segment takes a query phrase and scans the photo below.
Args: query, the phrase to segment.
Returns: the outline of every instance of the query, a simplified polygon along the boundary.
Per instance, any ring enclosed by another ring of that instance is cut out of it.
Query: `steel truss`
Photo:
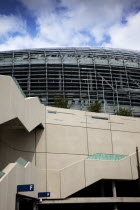
[[[46,49],[42,49],[9,51],[0,52],[0,74],[9,75],[16,78],[19,84],[26,95],[27,96],[38,96],[43,103],[47,105],[53,105],[55,96],[61,96],[69,99],[69,104],[72,104],[72,107],[78,109],[86,109],[87,105],[96,100],[100,101],[103,105],[102,111],[108,113],[114,113],[119,107],[126,107],[131,110],[134,116],[140,116],[140,51],[133,51],[116,49],[94,48],[57,48],[55,49],[50,48]]]

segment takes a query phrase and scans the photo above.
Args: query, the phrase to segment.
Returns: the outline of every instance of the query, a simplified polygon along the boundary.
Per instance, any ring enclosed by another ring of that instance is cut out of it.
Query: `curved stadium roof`
[[[140,55],[140,51],[135,51],[118,49],[100,48],[93,48],[85,47],[83,48],[57,48],[35,49],[8,51],[0,52],[0,74],[9,75],[16,78],[27,97],[28,96],[39,96],[43,103],[47,105],[53,104],[54,98],[58,95],[69,99],[69,103],[72,104],[72,107],[78,109],[85,109],[88,104],[96,100],[100,101],[103,105],[102,111],[105,112],[113,113],[120,107],[126,107],[132,111],[134,116],[139,116],[140,112],[140,61],[139,63]]]

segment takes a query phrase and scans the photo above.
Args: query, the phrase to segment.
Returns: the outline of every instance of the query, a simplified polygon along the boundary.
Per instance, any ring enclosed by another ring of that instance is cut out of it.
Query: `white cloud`
[[[28,33],[27,35],[11,37],[10,36],[8,40],[2,44],[0,44],[0,51],[3,51],[17,49],[21,49],[38,48],[45,48],[60,47],[60,45],[56,42],[51,42],[48,40],[39,36],[32,38]],[[78,36],[75,36],[70,44],[73,44],[68,46],[80,46],[81,42],[83,43],[84,38],[85,39],[85,43],[87,41],[85,37],[84,37],[80,34],[76,35]],[[66,46],[65,42],[63,43],[62,41],[61,46],[61,47],[65,47]]]
[[[30,45],[32,40],[31,39],[30,37],[26,36],[17,36],[15,37],[10,37],[2,44],[0,44],[0,51],[3,51],[16,49],[29,48]]]
[[[122,48],[131,49],[140,50],[140,12],[136,14],[127,18],[127,23],[126,25],[118,24],[115,25],[110,28],[109,33],[111,39],[109,44],[103,44],[103,46],[118,48]]]
[[[58,4],[53,4],[57,1],[52,0],[40,1],[35,0],[35,1],[31,0],[27,1],[28,0],[19,0],[21,1],[32,11],[36,18],[36,22],[38,26],[38,36],[42,37],[42,38],[46,37],[51,42],[56,44],[59,46],[70,46],[77,45],[81,46],[89,44],[91,38],[98,42],[102,41],[103,38],[106,32],[105,29],[115,22],[121,20],[122,11],[123,9],[120,1],[112,0],[108,0],[105,2],[101,0],[96,1],[94,0],[89,1],[81,0],[71,0],[69,1],[63,0]],[[114,3],[116,4],[114,8]],[[62,12],[57,12],[60,10]],[[95,43],[91,43],[94,45]]]
[[[24,20],[21,19],[23,18],[13,15],[0,15],[0,36],[6,36],[10,33],[17,33],[17,32],[22,34],[25,33],[26,29],[26,24]]]
[[[22,36],[10,37],[9,38],[5,43],[1,44],[0,45],[0,51],[3,51],[17,49],[22,49],[37,48],[43,48],[46,44],[47,43],[37,37],[35,38],[33,38],[27,34],[27,35]],[[50,45],[46,46],[46,47],[50,47],[48,46]]]
[[[3,21],[8,24],[3,23],[0,27],[0,34],[6,35],[7,39],[4,43],[0,45],[0,49],[11,49],[34,48],[56,47],[73,46],[100,46],[104,42],[103,46],[116,47],[127,47],[128,43],[131,49],[135,48],[136,42],[138,43],[138,38],[139,28],[135,26],[138,24],[139,18],[135,13],[135,9],[140,5],[140,1],[134,0],[92,0],[84,1],[86,0],[18,0],[27,8],[30,13],[30,15],[34,17],[36,23],[37,31],[33,38],[26,30],[25,22],[22,19],[15,16],[3,16]],[[23,30],[23,34],[12,37],[11,32],[22,32]],[[126,18],[128,22],[126,26],[121,23],[122,18]],[[106,43],[105,37],[110,36],[110,43]],[[129,18],[127,17],[130,10],[132,10]]]

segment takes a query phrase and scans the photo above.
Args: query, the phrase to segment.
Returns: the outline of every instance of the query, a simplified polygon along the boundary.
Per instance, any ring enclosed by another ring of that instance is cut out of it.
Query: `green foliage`
[[[93,112],[100,112],[102,107],[102,104],[100,102],[96,101],[93,103],[92,103],[87,107],[88,111]]]
[[[68,99],[62,97],[62,96],[58,96],[54,98],[54,106],[60,108],[70,108],[68,104]]]
[[[119,108],[119,109],[116,113],[116,115],[127,116],[131,116],[132,114],[133,113],[125,108]]]

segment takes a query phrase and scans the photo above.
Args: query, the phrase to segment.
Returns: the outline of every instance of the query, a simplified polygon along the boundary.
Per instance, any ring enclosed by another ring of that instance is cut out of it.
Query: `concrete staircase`
[[[137,165],[136,155],[135,153],[131,155],[123,158],[119,160],[106,160],[92,159],[88,158],[81,161],[75,163],[58,171],[59,177],[60,191],[60,195],[59,199],[63,199],[84,188],[102,179],[127,180],[134,180],[138,178],[136,165]],[[25,192],[20,194],[36,198],[39,191],[40,193],[41,174],[41,170],[37,168],[30,163],[21,158],[20,158],[14,163],[10,163],[0,174],[0,210],[15,210],[15,199],[17,191],[17,185],[34,184],[35,188],[34,192]],[[51,192],[52,193],[51,189],[47,189]],[[53,176],[52,179],[53,182]]]
[[[42,127],[45,121],[45,106],[41,104],[38,98],[36,97],[29,98],[25,98],[21,91],[21,90],[13,78],[9,76],[6,76],[0,75],[0,124],[2,124],[13,119],[18,118],[19,120],[23,125],[29,132],[39,125],[40,125],[41,123]]]
[[[15,79],[9,76],[0,75],[0,125],[4,125],[6,123],[15,122],[16,118],[24,128],[29,132],[36,128],[36,127],[40,125],[44,128],[45,118],[45,106],[41,104],[38,97],[26,98]],[[41,170],[36,167],[30,162],[28,162],[21,158],[20,158],[14,163],[9,163],[0,173],[0,210],[15,210],[15,206],[17,189],[17,185],[30,184],[34,184],[35,188],[33,192],[19,193],[21,194],[37,198],[40,190]]]
[[[52,176],[52,182],[56,184],[56,177],[57,179],[57,184],[58,182],[60,186],[56,185],[55,189],[57,193],[54,191],[53,184],[49,183],[48,190],[53,193],[51,198],[66,198],[76,192],[98,181],[103,179],[126,180],[136,180],[138,177],[137,166],[136,153],[134,153],[129,156],[125,156],[119,159],[120,158],[114,159],[109,159],[87,158],[79,161],[60,170],[48,170],[48,176]],[[58,195],[59,189],[60,191],[59,197],[55,197],[56,193]],[[119,155],[112,155],[112,157],[115,156],[121,156]],[[103,156],[107,156],[107,153],[106,155]]]
[[[0,210],[15,210],[16,197],[17,189],[17,185],[32,184],[34,184],[34,191],[30,192],[20,192],[21,195],[29,196],[32,197],[37,198],[40,187],[41,174],[39,173],[42,172],[31,164],[33,163],[28,162],[21,158],[19,158],[15,163],[11,163],[7,165],[7,167],[1,172],[0,173]]]
[[[63,199],[84,188],[102,179],[113,179],[130,180],[134,180],[138,178],[137,169],[137,165],[136,154],[134,153],[130,155],[116,160],[112,154],[112,158],[108,159],[106,155],[100,155],[105,158],[100,158],[97,154],[92,157],[86,158],[59,170],[48,170],[44,169],[44,173],[45,175],[47,170],[47,191],[51,193],[51,199]],[[2,124],[17,118],[22,124],[26,129],[26,130],[30,132],[36,127],[41,124],[43,126],[45,122],[45,107],[40,102],[37,98],[24,98],[24,95],[21,94],[17,85],[11,77],[7,76],[0,76],[0,124]],[[40,186],[42,181],[41,176],[41,170],[32,165],[32,163],[26,161],[20,158],[17,162],[8,164],[6,168],[0,173],[0,210],[15,210],[15,199],[17,190],[17,185],[30,184],[34,184],[36,189],[32,192],[27,193],[23,193],[23,195],[29,196],[37,198],[37,193],[40,192]]]

